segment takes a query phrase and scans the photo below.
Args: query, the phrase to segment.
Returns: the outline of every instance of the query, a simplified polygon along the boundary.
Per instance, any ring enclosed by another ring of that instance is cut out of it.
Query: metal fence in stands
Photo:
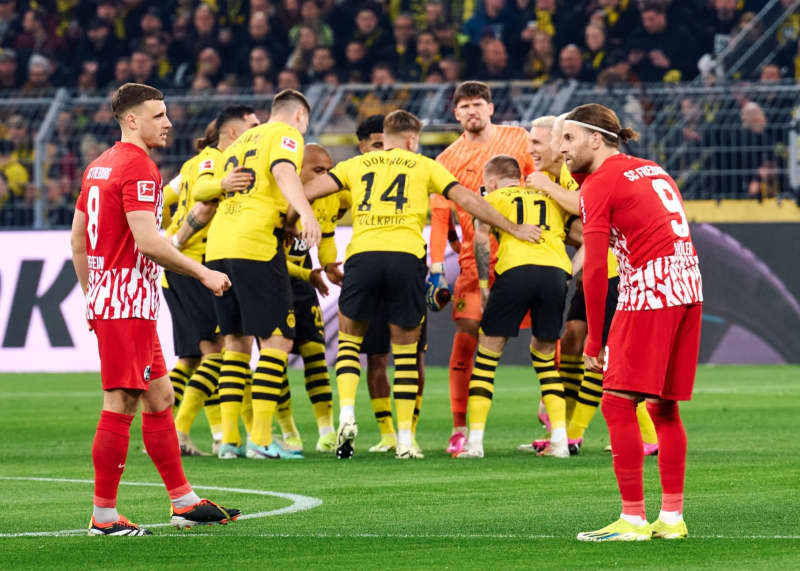
[[[537,87],[524,80],[492,84],[496,121],[527,126],[533,118],[547,114],[557,115],[583,103],[598,102],[615,109],[624,125],[634,127],[642,136],[628,151],[660,162],[677,179],[685,198],[741,199],[774,197],[797,198],[800,185],[798,110],[800,103],[800,85],[736,83],[711,88],[695,84],[642,86],[638,88],[558,83]],[[0,106],[0,227],[55,228],[69,226],[84,166],[118,138],[118,127],[111,115],[108,97],[76,96],[61,89],[54,98],[3,98]],[[336,162],[356,153],[355,128],[360,118],[402,107],[418,114],[425,124],[422,139],[424,153],[433,157],[460,134],[452,112],[452,84],[398,84],[383,86],[349,84],[336,87],[317,85],[305,91],[313,107],[307,140],[326,144]],[[268,116],[270,95],[228,94],[224,95],[167,95],[168,114],[174,125],[169,147],[153,154],[167,181],[194,152],[194,139],[202,135],[209,121],[223,105],[250,104],[264,120]]]

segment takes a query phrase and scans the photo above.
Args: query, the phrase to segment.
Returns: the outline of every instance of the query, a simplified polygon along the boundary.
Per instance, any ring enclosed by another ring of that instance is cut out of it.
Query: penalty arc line
[[[323,503],[321,499],[297,494],[250,489],[213,486],[193,485],[193,489],[276,497],[288,500],[293,503],[288,506],[272,510],[241,515],[237,521],[275,516],[306,511],[317,507]],[[86,529],[64,530],[36,532],[0,533],[0,538],[16,537],[59,536],[81,534],[86,533]],[[0,480],[89,484],[93,484],[94,480],[80,479],[31,477],[12,477],[0,476]],[[163,487],[163,483],[133,482],[127,482],[121,481],[120,485],[144,487]],[[153,524],[142,524],[142,527],[150,528],[169,527],[171,523],[157,523]]]

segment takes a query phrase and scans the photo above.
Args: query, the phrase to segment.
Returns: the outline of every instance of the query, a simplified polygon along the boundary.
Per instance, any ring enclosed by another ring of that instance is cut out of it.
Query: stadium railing
[[[539,88],[526,80],[492,84],[496,122],[526,126],[537,116],[562,113],[582,103],[599,102],[616,110],[623,124],[635,128],[642,136],[628,151],[660,162],[676,178],[686,199],[769,198],[796,198],[800,180],[800,152],[798,120],[800,86],[792,84],[763,84],[733,83],[711,87],[695,84],[655,84],[636,87],[591,85],[557,81]],[[0,202],[0,227],[60,228],[69,226],[84,166],[118,138],[118,129],[111,115],[108,96],[86,96],[59,90],[54,98],[0,98],[0,138],[9,138],[9,128],[2,130],[12,117],[17,125],[21,116],[29,128],[30,150],[24,158],[32,180],[25,193]],[[355,153],[355,128],[360,118],[402,107],[417,113],[425,124],[422,140],[424,154],[434,156],[461,134],[452,112],[453,84],[395,84],[388,86],[353,84],[337,86],[315,85],[305,91],[313,107],[307,140],[326,144],[336,162]],[[194,152],[194,142],[221,107],[232,104],[251,104],[263,120],[268,115],[271,96],[248,94],[202,95],[167,94],[168,113],[173,123],[170,146],[153,154],[167,182]]]

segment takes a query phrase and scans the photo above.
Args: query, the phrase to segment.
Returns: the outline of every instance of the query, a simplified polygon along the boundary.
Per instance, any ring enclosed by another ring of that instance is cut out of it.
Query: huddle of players
[[[359,352],[367,353],[367,379],[382,440],[369,451],[395,451],[399,458],[423,457],[414,437],[422,399],[425,301],[425,245],[421,233],[427,217],[429,192],[432,210],[431,273],[428,283],[428,306],[438,311],[437,293],[448,288],[442,266],[446,242],[459,249],[461,271],[454,290],[454,318],[457,324],[450,375],[454,429],[447,451],[459,458],[483,457],[482,440],[492,396],[496,368],[505,342],[532,315],[531,361],[542,386],[543,419],[548,425],[548,437],[519,448],[563,458],[578,452],[583,433],[600,400],[603,375],[582,370],[582,343],[587,331],[580,288],[572,303],[562,342],[561,367],[556,366],[556,345],[561,330],[567,279],[580,269],[580,254],[570,262],[564,239],[578,246],[582,242],[575,181],[564,166],[557,148],[562,124],[550,116],[534,121],[531,131],[491,124],[491,92],[483,82],[465,82],[457,88],[453,106],[465,133],[434,161],[417,154],[421,124],[412,114],[397,110],[385,118],[371,117],[358,128],[361,155],[333,166],[324,147],[302,142],[310,108],[301,93],[289,91],[276,95],[269,121],[261,126],[250,107],[230,107],[223,110],[197,145],[200,153],[185,163],[169,187],[176,189],[178,206],[167,233],[183,252],[230,276],[234,287],[216,300],[195,280],[166,272],[164,286],[174,323],[176,353],[181,357],[171,374],[175,385],[179,442],[185,455],[201,453],[187,436],[198,410],[205,406],[219,458],[301,458],[302,442],[293,420],[286,370],[289,351],[299,352],[304,359],[306,387],[319,429],[318,451],[335,451],[339,458],[352,457],[357,430],[353,407],[360,374]],[[321,273],[341,288],[336,371],[340,405],[339,430],[333,432],[331,383],[325,361],[323,321],[315,290],[328,294]],[[352,205],[354,238],[347,250],[344,275],[339,267],[333,234],[337,220]],[[398,431],[395,436],[386,368],[390,344],[395,360],[394,392]],[[454,241],[450,198],[462,229],[462,242]],[[255,373],[248,368],[254,338],[261,349]],[[319,268],[314,269],[308,251],[319,240]],[[299,214],[301,234],[283,238]],[[271,435],[275,415],[284,434],[281,440]],[[243,446],[238,423],[241,415],[249,437]],[[489,192],[484,202],[477,194],[480,186]],[[613,311],[607,311],[606,333]],[[609,309],[617,302],[609,295]]]

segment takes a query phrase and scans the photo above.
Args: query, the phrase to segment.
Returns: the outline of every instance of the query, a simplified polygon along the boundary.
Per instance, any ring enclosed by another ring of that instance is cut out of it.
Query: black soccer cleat
[[[146,536],[153,535],[151,531],[145,528],[141,528],[137,525],[131,522],[120,514],[118,521],[100,524],[92,517],[88,532],[88,536]]]
[[[351,459],[354,454],[354,450],[352,445],[350,441],[346,441],[336,448],[336,455],[337,459]]]
[[[207,499],[203,499],[199,502],[186,508],[180,509],[172,506],[172,510],[171,524],[180,529],[189,529],[196,526],[212,525],[219,524],[224,525],[231,521],[235,521],[241,514],[240,510],[233,508],[225,508]]]
[[[335,450],[337,459],[351,459],[354,454],[354,448],[353,443],[358,433],[358,429],[356,423],[352,420],[347,420],[341,423],[337,431],[336,450]]]

